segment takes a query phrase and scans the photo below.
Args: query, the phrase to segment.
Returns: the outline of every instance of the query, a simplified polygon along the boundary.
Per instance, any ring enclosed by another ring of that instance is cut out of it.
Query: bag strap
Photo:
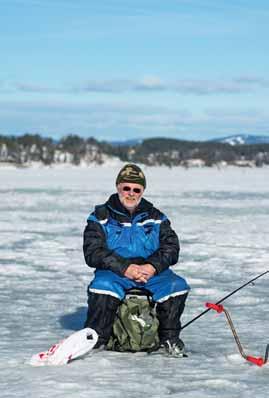
[[[155,302],[153,301],[152,294],[148,289],[144,288],[131,288],[126,291],[126,297],[129,296],[145,296],[147,299],[150,306],[151,307],[153,308],[155,306]]]

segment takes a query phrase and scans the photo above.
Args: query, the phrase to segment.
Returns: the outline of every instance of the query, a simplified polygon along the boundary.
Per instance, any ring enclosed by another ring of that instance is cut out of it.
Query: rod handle
[[[254,364],[255,364],[260,367],[264,365],[265,363],[263,358],[262,357],[258,357],[248,356],[246,357],[247,361],[248,361]]]
[[[207,302],[205,305],[207,308],[212,309],[219,313],[221,313],[225,310],[224,309],[223,305],[211,303]]]

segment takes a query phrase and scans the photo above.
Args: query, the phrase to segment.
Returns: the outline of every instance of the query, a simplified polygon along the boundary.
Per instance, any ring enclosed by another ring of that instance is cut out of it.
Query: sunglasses
[[[141,189],[139,188],[130,188],[129,186],[125,186],[121,189],[125,192],[129,192],[131,191],[137,194],[140,194],[141,193]]]

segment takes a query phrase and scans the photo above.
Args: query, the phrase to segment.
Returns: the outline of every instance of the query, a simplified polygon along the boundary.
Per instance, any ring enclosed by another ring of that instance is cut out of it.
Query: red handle
[[[248,361],[252,363],[256,364],[256,365],[261,367],[262,366],[265,364],[264,359],[260,357],[257,358],[257,357],[248,356],[246,357],[247,361]]]
[[[206,307],[214,310],[219,313],[223,312],[224,308],[222,305],[215,304],[207,302],[205,305]]]

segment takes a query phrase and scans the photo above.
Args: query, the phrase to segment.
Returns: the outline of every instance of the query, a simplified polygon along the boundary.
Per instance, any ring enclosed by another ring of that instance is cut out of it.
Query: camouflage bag
[[[110,350],[118,351],[122,352],[127,351],[133,352],[144,351],[150,351],[156,349],[159,344],[158,329],[159,323],[157,319],[154,307],[154,304],[147,294],[147,298],[135,296],[126,297],[123,301],[120,306],[113,325],[113,332],[108,344],[107,347]]]

